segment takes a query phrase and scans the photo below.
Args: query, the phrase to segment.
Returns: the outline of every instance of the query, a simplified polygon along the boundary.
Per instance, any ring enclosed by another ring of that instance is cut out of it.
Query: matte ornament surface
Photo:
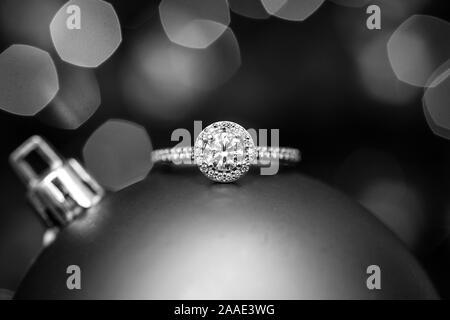
[[[80,219],[61,232],[58,238],[38,259],[19,288],[16,298],[103,299],[357,299],[404,299],[437,298],[436,292],[421,267],[396,236],[371,214],[352,200],[321,183],[293,172],[284,172],[266,179],[249,174],[242,184],[212,184],[194,169],[174,169],[164,172],[153,171],[145,181],[105,198],[96,211],[88,212],[85,219]],[[65,269],[72,264],[80,265],[82,290],[67,290]],[[366,284],[368,276],[365,269],[374,263],[381,267],[381,290],[369,290]]]

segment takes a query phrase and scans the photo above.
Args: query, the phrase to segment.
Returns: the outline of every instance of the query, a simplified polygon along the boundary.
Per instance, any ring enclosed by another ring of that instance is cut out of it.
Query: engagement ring
[[[269,165],[273,162],[277,162],[285,164],[294,164],[299,162],[301,158],[300,151],[294,148],[255,146],[253,139],[247,130],[238,124],[228,121],[220,121],[212,124],[205,128],[198,136],[193,147],[177,147],[166,149],[154,150],[152,153],[152,160],[154,164],[165,163],[179,165],[197,165],[201,172],[211,180],[224,183],[236,181],[249,171],[250,166],[265,166]]]

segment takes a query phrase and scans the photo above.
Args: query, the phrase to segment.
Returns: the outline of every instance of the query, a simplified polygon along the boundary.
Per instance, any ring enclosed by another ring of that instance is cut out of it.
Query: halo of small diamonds
[[[241,126],[233,122],[227,121],[220,121],[212,124],[205,128],[199,135],[196,140],[194,147],[194,159],[201,172],[211,180],[224,183],[236,181],[248,171],[256,156],[256,149],[251,135]]]

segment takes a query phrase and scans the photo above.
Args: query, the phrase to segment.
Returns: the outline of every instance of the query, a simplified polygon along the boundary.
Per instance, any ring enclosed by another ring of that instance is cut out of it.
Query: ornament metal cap
[[[73,159],[66,160],[57,154],[57,153],[41,136],[32,136],[13,152],[10,157],[10,161],[11,165],[28,189],[28,199],[37,212],[43,220],[47,227],[52,228],[59,228],[68,224],[84,211],[95,205],[101,200],[105,193],[103,189],[96,181],[82,166],[77,160]]]

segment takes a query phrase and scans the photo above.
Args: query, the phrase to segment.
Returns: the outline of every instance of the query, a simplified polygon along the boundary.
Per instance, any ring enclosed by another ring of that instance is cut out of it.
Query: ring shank
[[[270,147],[256,146],[256,156],[252,166],[269,166],[273,161],[278,161],[283,164],[294,164],[300,162],[301,158],[300,150],[295,148],[277,147]],[[189,166],[196,165],[194,158],[194,147],[175,147],[173,148],[159,149],[152,152],[151,156],[153,164],[169,164]]]

